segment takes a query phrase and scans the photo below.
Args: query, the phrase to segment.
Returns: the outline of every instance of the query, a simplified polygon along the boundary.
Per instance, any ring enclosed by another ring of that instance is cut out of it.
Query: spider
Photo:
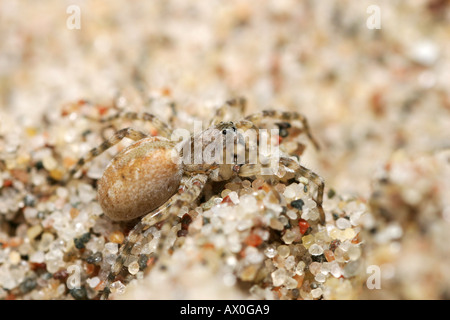
[[[180,159],[186,156],[186,150],[190,152],[189,159],[194,161],[196,145],[203,152],[209,147],[207,142],[219,141],[219,148],[225,149],[230,141],[238,143],[232,145],[235,152],[240,146],[247,157],[250,150],[240,132],[250,129],[260,132],[263,120],[282,121],[277,123],[280,130],[280,136],[287,136],[286,131],[295,120],[302,123],[301,133],[303,131],[318,150],[318,144],[311,134],[306,118],[299,113],[268,110],[250,115],[238,121],[224,121],[232,109],[243,113],[246,102],[242,97],[228,101],[218,109],[208,128],[200,133],[190,135],[181,147],[189,143],[187,148],[176,148],[177,143],[169,138],[172,132],[168,125],[151,114],[145,113],[141,115],[131,112],[120,114],[101,120],[105,122],[121,117],[133,120],[149,121],[158,131],[161,136],[151,136],[131,128],[121,129],[99,146],[90,151],[78,161],[68,174],[67,181],[73,177],[85,164],[125,138],[136,141],[117,154],[110,162],[98,183],[98,200],[106,216],[116,221],[130,220],[143,216],[130,232],[107,278],[101,298],[106,299],[110,292],[110,285],[120,273],[133,249],[144,237],[144,232],[151,227],[163,223],[157,248],[154,254],[155,260],[163,252],[165,238],[171,226],[179,219],[178,214],[183,207],[192,205],[200,196],[208,181],[227,181],[236,176],[250,178],[258,176],[264,166],[261,162],[254,163],[244,162],[239,164],[235,153],[231,161],[219,161],[220,157],[208,162],[182,161],[173,161],[174,157]],[[322,206],[324,187],[324,181],[319,175],[304,167],[287,155],[281,154],[277,163],[294,174],[296,178],[303,177],[317,185],[316,203],[320,214],[320,223],[325,224],[325,216]]]

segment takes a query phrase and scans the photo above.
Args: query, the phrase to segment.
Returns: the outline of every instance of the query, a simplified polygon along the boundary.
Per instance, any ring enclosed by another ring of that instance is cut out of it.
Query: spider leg
[[[111,147],[115,145],[120,142],[124,138],[128,138],[132,140],[137,141],[148,137],[148,135],[140,131],[135,130],[131,128],[125,128],[118,131],[112,136],[106,140],[99,146],[90,150],[87,154],[78,160],[78,161],[74,166],[69,172],[63,181],[68,182],[75,174],[84,164],[98,156]]]
[[[119,112],[115,114],[105,118],[95,120],[101,123],[106,123],[114,121],[118,119],[134,120],[138,120],[148,122],[158,131],[158,135],[166,138],[170,138],[172,131],[169,125],[152,114],[144,112],[145,113],[127,112]]]
[[[294,171],[296,175],[296,177],[300,176],[304,177],[310,181],[317,185],[317,197],[314,201],[317,203],[317,207],[319,211],[321,224],[324,225],[325,223],[325,214],[322,206],[323,200],[324,188],[325,184],[323,178],[321,177],[311,170],[301,165],[297,162],[289,158],[281,157],[279,162],[286,167]]]
[[[248,120],[243,119],[236,122],[236,128],[243,130],[247,130],[250,129],[255,130],[258,135],[259,133],[259,128],[252,122]]]
[[[303,177],[307,179],[317,185],[317,196],[315,200],[320,216],[320,221],[323,226],[325,223],[325,214],[322,205],[323,201],[324,187],[324,182],[323,178],[318,175],[311,170],[301,165],[295,161],[289,158],[281,157],[279,161],[282,165],[291,170],[295,173],[296,177]],[[239,167],[238,175],[242,177],[249,177],[261,175],[262,169],[264,166],[259,163],[257,164],[245,164]]]
[[[245,164],[241,166],[240,167],[238,173],[239,176],[242,177],[249,177],[261,175],[262,167],[262,165],[260,164]]]
[[[178,117],[178,112],[177,105],[176,103],[172,101],[169,105],[170,106],[171,114],[169,118],[169,122],[173,127],[176,120]]]
[[[161,227],[161,235],[159,239],[157,247],[154,253],[156,259],[163,254],[165,243],[170,231],[171,227],[178,217],[178,213],[182,207],[191,205],[200,195],[207,181],[208,177],[205,173],[191,175],[184,175],[180,183],[181,192],[174,195],[160,207],[154,211],[147,214],[141,220],[133,229],[129,234],[125,243],[121,248],[117,258],[106,281],[106,285],[101,298],[108,299],[110,285],[121,271],[127,259],[131,255],[133,247],[144,238],[144,231],[158,223],[164,221],[164,225],[168,225],[168,228]]]
[[[222,121],[226,121],[227,115],[230,111],[231,108],[233,108],[233,111],[238,113],[238,116],[244,114],[246,106],[246,102],[245,98],[241,97],[233,99],[232,99],[225,102],[221,107],[216,110],[216,114],[215,115],[210,122],[210,126],[216,125]],[[232,119],[227,119],[230,120]]]
[[[295,112],[289,112],[273,110],[266,110],[264,111],[247,116],[244,119],[253,122],[257,126],[265,119],[276,119],[285,121],[289,123],[291,121],[296,121],[296,120],[301,122],[304,130],[308,138],[313,144],[318,151],[321,148],[316,140],[312,135],[310,129],[307,119],[302,114]]]

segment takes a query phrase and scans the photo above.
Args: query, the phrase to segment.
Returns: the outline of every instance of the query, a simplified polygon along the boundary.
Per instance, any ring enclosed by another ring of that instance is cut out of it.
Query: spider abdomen
[[[105,170],[102,177],[98,183],[98,200],[105,214],[114,221],[122,221],[134,219],[150,212],[160,206],[177,192],[183,172],[181,165],[172,160],[174,144],[170,141],[159,137],[151,137],[140,140],[129,146],[117,154]]]

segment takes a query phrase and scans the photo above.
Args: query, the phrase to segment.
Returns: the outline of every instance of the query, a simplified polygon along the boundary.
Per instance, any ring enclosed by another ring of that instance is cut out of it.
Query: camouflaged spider
[[[121,141],[125,137],[136,141],[115,156],[105,170],[102,177],[98,182],[98,200],[106,216],[116,221],[132,219],[143,216],[129,234],[109,275],[102,298],[108,298],[109,286],[120,273],[134,246],[142,240],[144,231],[164,220],[164,225],[170,226],[178,219],[178,214],[184,206],[189,206],[198,199],[208,181],[224,181],[236,176],[252,178],[259,175],[263,166],[260,162],[256,163],[237,163],[235,156],[231,162],[222,162],[214,161],[197,163],[193,161],[189,163],[173,160],[176,142],[168,138],[172,132],[168,125],[150,114],[124,113],[102,120],[104,122],[123,117],[133,120],[142,120],[151,122],[162,136],[149,136],[139,131],[129,128],[120,130],[98,147],[91,150],[87,155],[80,159],[68,175],[68,180],[86,163]],[[248,116],[236,122],[224,121],[229,113],[229,108],[237,108],[241,114],[245,107],[245,100],[240,98],[228,101],[218,109],[208,128],[200,133],[190,135],[188,149],[191,149],[190,158],[195,156],[194,147],[199,145],[202,153],[208,145],[204,141],[219,140],[225,150],[227,139],[218,139],[219,136],[232,137],[232,141],[242,142],[244,152],[248,153],[248,146],[240,135],[241,130],[252,129],[258,131],[263,120],[276,120],[280,129],[286,132],[279,136],[285,136],[293,121],[299,121],[302,125],[301,132],[305,133],[317,149],[318,145],[311,135],[307,121],[303,116],[295,112],[265,111]],[[320,220],[323,225],[326,218],[322,208],[324,184],[322,178],[286,155],[282,155],[278,160],[281,166],[294,174],[296,178],[303,177],[317,185],[316,203],[320,214]],[[167,232],[162,232],[154,255],[156,259],[162,251]],[[177,155],[181,158],[185,149],[175,151]]]

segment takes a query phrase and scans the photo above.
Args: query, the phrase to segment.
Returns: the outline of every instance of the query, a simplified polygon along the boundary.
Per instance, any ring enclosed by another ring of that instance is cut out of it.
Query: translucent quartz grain
[[[317,262],[312,262],[309,266],[309,271],[314,275],[318,274],[320,272],[321,268],[321,264]]]
[[[121,281],[117,281],[113,283],[112,283],[110,288],[112,293],[123,294],[125,290],[125,286]]]
[[[241,208],[243,212],[242,211],[243,214],[247,213],[251,213],[256,211],[258,209],[257,205],[257,201],[254,196],[248,195],[244,195],[240,197],[240,208]]]
[[[338,278],[342,275],[341,269],[339,265],[336,261],[332,261],[334,262],[330,263],[330,272],[333,277]]]
[[[149,254],[156,251],[157,245],[159,241],[159,238],[153,238],[150,242],[146,243],[142,248],[142,254]]]
[[[254,298],[259,300],[264,298],[264,291],[261,287],[257,285],[253,285],[249,290],[249,292]]]
[[[290,277],[286,277],[285,281],[284,282],[284,286],[288,289],[293,289],[297,288],[298,282],[294,279]]]
[[[281,194],[283,194],[286,189],[286,185],[282,183],[278,183],[275,187],[275,190]]]
[[[350,260],[354,261],[359,259],[361,255],[361,250],[359,246],[355,245],[354,245],[350,247],[347,253]]]
[[[44,252],[40,251],[36,251],[30,256],[29,260],[30,262],[39,263],[43,263],[45,258]]]
[[[340,218],[336,220],[336,225],[339,229],[343,230],[351,227],[351,224],[349,220],[345,218]]]
[[[346,239],[343,240],[349,240],[353,239],[356,235],[356,234],[355,230],[349,227],[350,228],[348,228],[344,230],[344,233],[343,237]]]
[[[9,262],[14,265],[14,264],[18,264],[21,260],[21,258],[20,254],[16,251],[11,251],[9,255]]]
[[[253,225],[253,224],[252,220],[248,219],[244,219],[246,220],[241,220],[239,224],[237,224],[236,228],[238,231],[242,231],[248,229],[250,229]],[[223,224],[222,220],[219,221],[222,221],[220,222],[221,226]]]
[[[318,219],[319,217],[319,211],[315,208],[308,211],[308,219],[314,221]]]
[[[349,220],[352,225],[355,226],[359,225],[360,223],[362,212],[355,212],[350,215],[350,219]]]
[[[324,274],[324,275],[328,274],[331,270],[331,264],[328,262],[323,262],[321,266],[321,268],[320,272]]]
[[[78,194],[80,201],[84,203],[88,203],[96,198],[97,194],[97,193],[93,188],[93,187],[87,184],[83,183],[80,183],[78,187]]]
[[[323,292],[321,288],[318,288],[311,290],[311,294],[313,298],[317,299],[321,297],[319,296],[321,296]]]
[[[107,252],[108,253],[112,254],[116,254],[118,251],[118,245],[117,243],[109,242],[107,243],[106,243],[104,247]]]
[[[42,225],[35,225],[31,227],[27,230],[27,236],[30,240],[34,240],[42,231],[43,230],[41,226]]]
[[[224,189],[221,193],[220,195],[222,199],[223,198],[224,198],[228,196],[228,194],[232,191],[229,189]]]
[[[128,270],[130,274],[134,275],[138,273],[139,271],[139,263],[137,261],[133,261],[135,262],[130,263],[128,267]]]
[[[290,230],[287,230],[283,236],[282,238],[283,240],[286,244],[290,244],[297,238],[297,234],[294,232]]]
[[[295,269],[296,274],[301,275],[303,275],[304,271],[306,265],[304,261],[300,261],[297,265]]]
[[[317,204],[313,199],[309,198],[304,201],[304,208],[308,209],[312,209],[317,207]]]
[[[360,261],[351,261],[345,265],[343,272],[345,277],[347,278],[355,276],[357,274],[360,267]]]
[[[246,180],[242,181],[242,186],[245,188],[249,188],[253,185],[252,184],[249,180]]]
[[[95,288],[100,282],[100,279],[98,277],[94,277],[92,278],[86,279],[86,281],[91,288]]]
[[[38,213],[38,210],[35,208],[30,207],[26,207],[23,212],[26,220],[31,220],[37,217]]]
[[[323,231],[319,231],[314,235],[315,239],[315,242],[319,244],[322,244],[329,243],[331,240],[326,230],[321,230]]]
[[[264,255],[265,253],[266,257],[271,258],[275,257],[277,254],[277,250],[276,248],[272,246],[268,246],[264,251]]]
[[[252,264],[243,268],[239,273],[239,278],[243,281],[253,281],[258,271],[258,267],[256,265]]]
[[[277,287],[283,285],[287,278],[287,273],[285,269],[284,268],[280,268],[273,272],[271,274],[273,285],[273,286]]]
[[[309,248],[314,242],[314,236],[310,234],[311,235],[307,235],[303,237],[302,238],[302,242],[303,246],[307,249],[309,249]]]
[[[250,246],[248,246],[245,250],[245,260],[249,263],[253,264],[257,264],[263,261],[264,258],[257,248]]]
[[[306,220],[310,220],[310,214],[309,216],[310,210],[306,208],[305,208],[302,210],[301,219]]]
[[[270,221],[270,227],[275,230],[279,230],[279,231],[283,230],[284,226],[283,223],[282,223],[276,218],[271,218]]]
[[[46,264],[47,270],[48,272],[53,273],[57,272],[63,264],[63,262],[59,260],[46,260]]]
[[[320,271],[317,275],[316,273],[315,279],[316,281],[321,283],[325,282],[326,278],[326,275],[321,272]]]
[[[287,217],[283,215],[282,214],[279,218],[279,221],[285,226],[289,224],[289,221]]]
[[[329,229],[329,236],[333,239],[338,239],[340,236],[341,231],[338,229],[334,227],[332,227],[330,231]]]
[[[324,251],[322,247],[315,243],[311,245],[308,250],[311,255],[317,256],[322,254],[323,252]]]
[[[236,276],[232,273],[228,272],[230,273],[226,273],[223,277],[223,281],[226,286],[231,287],[235,284],[237,280],[236,281]]]
[[[30,253],[34,252],[33,246],[27,241],[23,243],[16,249],[18,249],[21,256],[25,256],[30,254]]]
[[[42,159],[42,163],[45,169],[49,171],[54,170],[57,166],[57,161],[51,156],[47,156]]]
[[[288,210],[286,213],[286,214],[289,218],[293,220],[297,219],[298,216],[296,211],[294,210]]]
[[[228,194],[228,195],[230,199],[234,204],[238,204],[239,203],[239,199],[238,194],[234,191],[233,191]]]
[[[290,270],[294,268],[295,266],[295,257],[291,255],[286,258],[285,263],[284,265],[287,270]]]
[[[105,261],[107,264],[112,265],[114,264],[117,258],[117,255],[115,254],[106,254]]]
[[[286,198],[291,199],[295,197],[296,193],[295,186],[292,185],[292,184],[287,187],[286,188],[283,194]]]
[[[278,245],[277,251],[279,255],[283,258],[287,258],[288,257],[290,253],[290,249],[289,246],[285,245],[280,245],[279,247]]]
[[[252,187],[254,190],[258,190],[264,183],[264,180],[261,178],[259,178],[257,179],[252,182]]]

